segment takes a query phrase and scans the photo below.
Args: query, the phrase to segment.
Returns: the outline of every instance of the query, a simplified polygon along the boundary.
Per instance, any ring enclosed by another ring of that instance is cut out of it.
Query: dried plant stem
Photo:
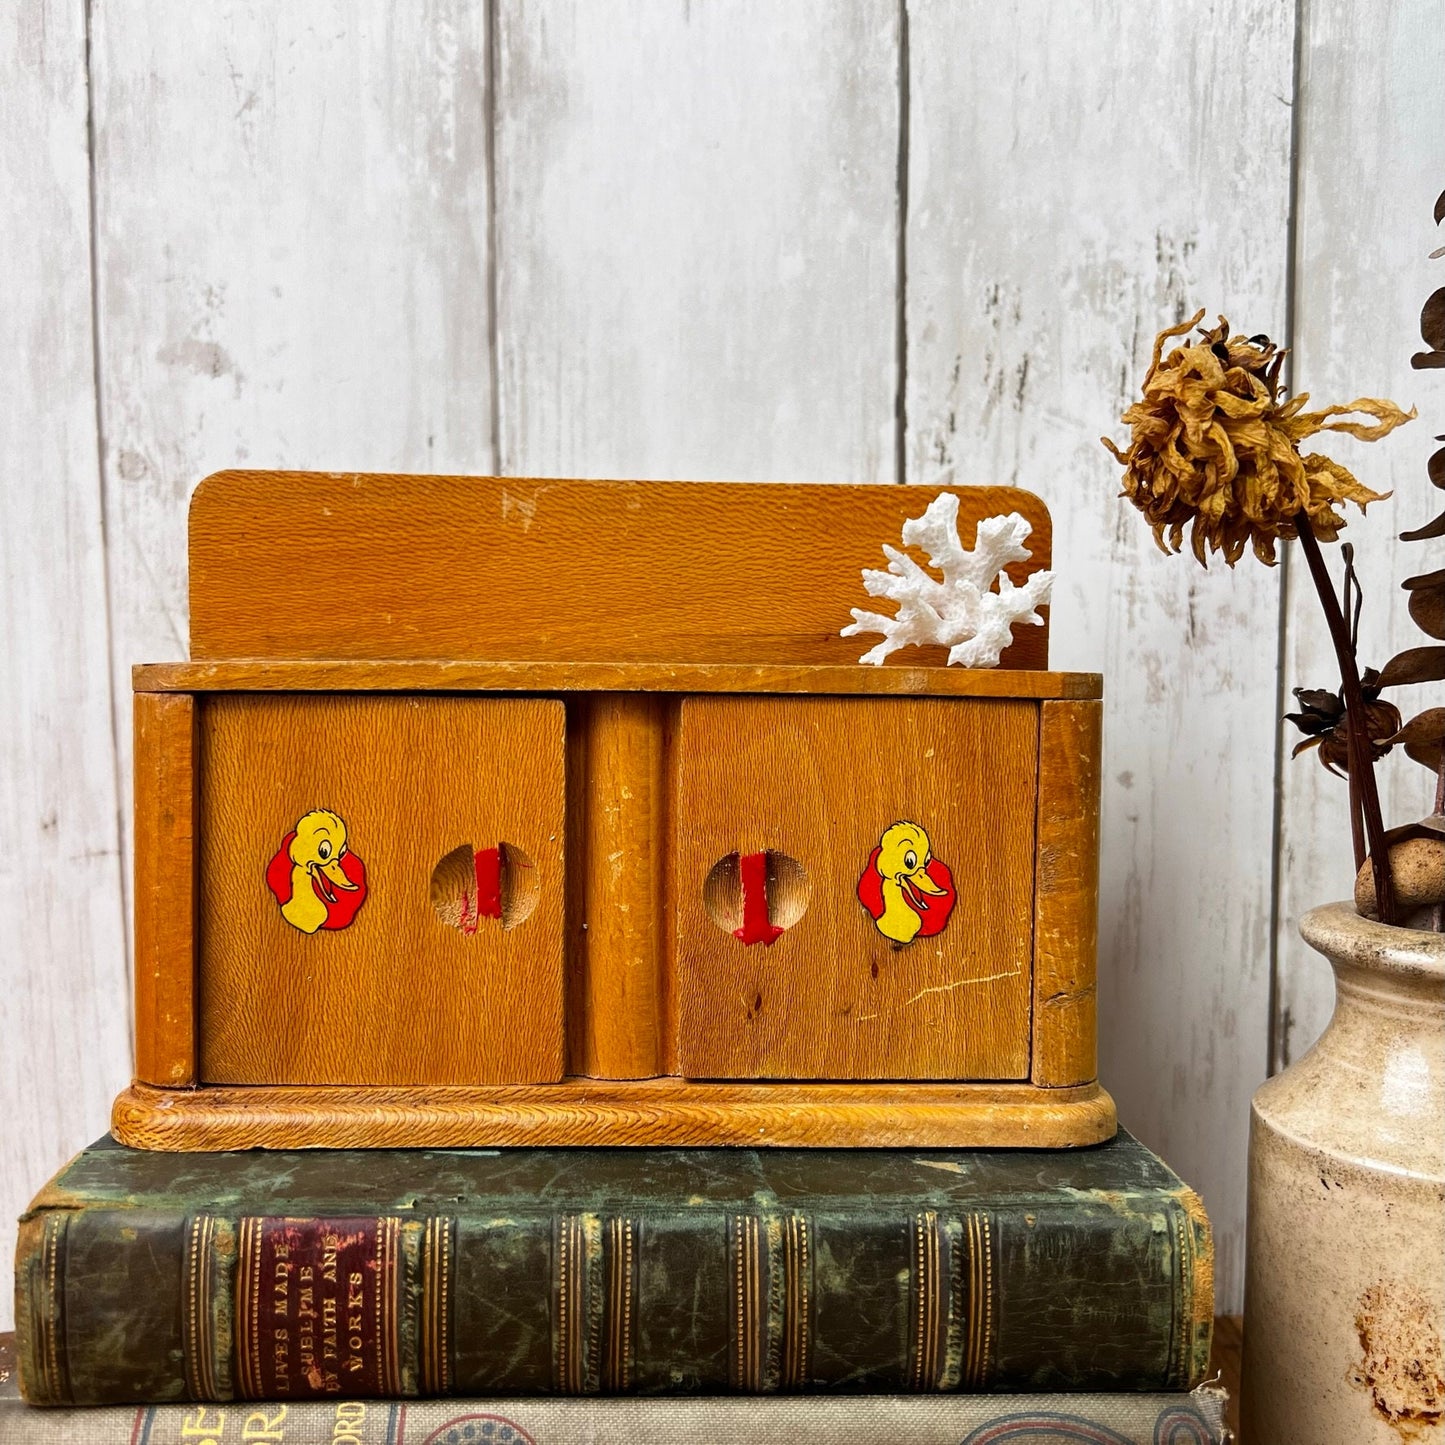
[[[1445,749],[1442,749],[1440,761],[1437,768],[1437,783],[1434,808],[1435,815],[1445,814]],[[1445,932],[1445,902],[1435,904],[1432,914],[1432,929],[1437,932]]]
[[[1361,793],[1356,771],[1353,765],[1353,749],[1351,749],[1347,778],[1352,842],[1356,874],[1364,863],[1369,853],[1365,834]]]
[[[1378,912],[1382,923],[1396,923],[1394,895],[1364,705],[1356,659],[1350,639],[1350,632],[1308,516],[1303,510],[1295,517],[1298,538],[1324,611],[1341,674],[1341,694],[1345,704],[1351,792],[1352,829],[1358,829],[1357,818],[1362,817],[1374,879]]]

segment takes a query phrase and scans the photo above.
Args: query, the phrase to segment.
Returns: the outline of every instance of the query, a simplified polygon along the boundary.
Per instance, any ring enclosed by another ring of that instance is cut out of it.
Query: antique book
[[[81,1153],[44,1189],[20,1223],[16,1292],[18,1367],[25,1398],[45,1404],[544,1394],[851,1391],[1183,1391],[1201,1382],[1208,1359],[1212,1319],[1212,1240],[1200,1200],[1151,1152],[1122,1131],[1113,1142],[1080,1151],[543,1149],[241,1152],[188,1155],[132,1150],[104,1140]]]
[[[39,1411],[23,1405],[14,1378],[13,1337],[0,1334],[0,1445],[323,1445],[575,1445],[709,1445],[732,1440],[793,1445],[975,1445],[1007,1440],[1015,1445],[1217,1445],[1228,1439],[1221,1420],[1228,1397],[1217,1385],[1201,1386],[1190,1393],[1081,1395],[906,1396],[658,1399],[490,1398],[424,1402],[345,1400],[217,1405],[201,1403]]]

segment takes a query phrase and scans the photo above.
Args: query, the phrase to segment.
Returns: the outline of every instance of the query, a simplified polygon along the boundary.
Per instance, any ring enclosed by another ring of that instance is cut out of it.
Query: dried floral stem
[[[1434,809],[1436,816],[1445,813],[1445,749],[1442,749],[1437,771],[1437,780]],[[1438,933],[1445,933],[1445,901],[1434,905],[1431,918],[1432,929]]]
[[[1354,749],[1352,744],[1349,748],[1350,759],[1347,771],[1347,778],[1351,832],[1356,874],[1370,855],[1365,834],[1361,792],[1354,763]]]
[[[1354,658],[1358,656],[1358,626],[1363,604],[1363,595],[1358,583],[1354,567],[1354,550],[1351,543],[1345,542],[1340,545],[1341,556],[1345,565],[1342,609],[1347,625],[1349,651]],[[1364,829],[1362,801],[1358,771],[1347,765],[1347,782],[1351,832],[1355,870],[1357,874],[1369,855]]]
[[[1365,723],[1366,713],[1349,626],[1345,618],[1308,515],[1302,511],[1296,517],[1297,536],[1308,563],[1312,579],[1325,614],[1341,675],[1341,692],[1346,711],[1352,815],[1362,815],[1369,855],[1372,864],[1379,917],[1385,924],[1395,924],[1395,902],[1369,737]],[[1359,806],[1354,805],[1357,791]]]

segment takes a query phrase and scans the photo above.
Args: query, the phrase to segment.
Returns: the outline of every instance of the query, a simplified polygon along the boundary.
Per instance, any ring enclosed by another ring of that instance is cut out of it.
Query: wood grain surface
[[[846,695],[927,695],[981,697],[1090,699],[1102,696],[1101,675],[1010,669],[983,670],[917,665],[888,666],[622,662],[481,662],[454,660],[372,660],[242,661],[141,664],[131,669],[135,690],[156,692],[427,691],[599,692],[790,693]]]
[[[663,4],[627,12],[589,0],[496,0],[495,188],[498,469],[503,474],[810,482],[895,481],[894,422],[897,389],[899,7],[895,0],[727,0],[723,5]],[[826,536],[789,534],[788,558],[801,565]]]
[[[1053,702],[1040,705],[1039,784],[1036,841],[1033,1000],[1034,1044],[1030,1076],[1035,1083],[1053,1086],[1081,1084],[1097,1076],[1097,1006],[1096,965],[1098,926],[1099,815],[1102,709],[1100,702]]]
[[[675,865],[677,1047],[680,1073],[696,1078],[1017,1079],[1028,1076],[1038,713],[1027,701],[683,699],[675,756],[678,795],[672,819]],[[954,913],[943,932],[898,946],[879,932],[855,888],[886,828],[903,820],[920,823],[958,888]],[[768,849],[778,850],[801,865],[807,877],[806,911],[771,944],[740,942],[704,903],[704,883],[719,859]]]
[[[864,647],[840,634],[853,606],[867,602],[859,572],[884,563],[880,545],[898,541],[904,521],[921,514],[936,493],[885,487],[832,488],[816,486],[547,481],[530,479],[228,472],[209,477],[196,489],[189,514],[191,649],[195,658],[472,658],[531,661],[856,663]],[[959,534],[967,547],[980,517],[1017,510],[1033,524],[1032,559],[1015,565],[1016,581],[1049,563],[1047,512],[1027,493],[997,488],[960,488]],[[1047,660],[1047,627],[1028,626],[1004,655],[1004,666],[1043,668]],[[336,605],[316,606],[319,559]],[[918,648],[909,662],[942,663],[944,648]]]
[[[1073,1147],[1106,1141],[1117,1129],[1113,1100],[1097,1084],[1071,1089],[1038,1089],[1028,1084],[705,1084],[663,1078],[637,1081],[565,1080],[559,1084],[493,1088],[211,1088],[168,1092],[137,1083],[115,1100],[111,1127],[117,1139],[135,1147],[173,1151],[251,1148],[501,1147],[535,1145],[765,1145],[807,1147]]]
[[[664,1072],[664,924],[668,863],[666,749],[672,703],[667,699],[632,693],[602,693],[570,700],[568,710],[568,1073],[607,1078],[643,1078]]]
[[[200,961],[201,1077],[202,1083],[447,1084],[556,1080],[563,1074],[564,705],[539,699],[322,697],[279,699],[240,695],[207,698],[201,716],[204,814],[200,854],[203,893]],[[348,927],[307,934],[287,923],[265,883],[266,867],[300,817],[314,809],[329,809],[345,820],[348,846],[365,863],[368,894]],[[459,847],[492,848],[502,843],[518,846],[536,868],[537,902],[531,916],[508,930],[484,918],[471,936],[439,919],[431,900],[431,873],[443,857]]]
[[[137,694],[134,700],[135,773],[134,778],[134,837],[135,1075],[153,1085],[182,1086],[197,1082],[196,983],[198,960],[197,859],[200,817],[198,708],[194,698],[184,694]]]

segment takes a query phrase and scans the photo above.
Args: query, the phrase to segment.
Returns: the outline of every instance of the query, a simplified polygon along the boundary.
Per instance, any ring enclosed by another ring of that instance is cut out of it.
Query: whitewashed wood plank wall
[[[1341,794],[1312,762],[1276,763],[1280,697],[1329,680],[1328,641],[1291,569],[1200,572],[1188,558],[1165,559],[1117,497],[1117,469],[1096,441],[1135,393],[1155,330],[1200,304],[1297,344],[1295,380],[1328,401],[1368,392],[1420,403],[1422,423],[1346,460],[1411,499],[1358,525],[1371,657],[1411,641],[1391,592],[1424,551],[1389,539],[1427,513],[1424,460],[1445,419],[1445,384],[1408,368],[1419,306],[1433,287],[1431,203],[1445,182],[1445,35],[1431,0],[1368,8],[1340,0],[1220,0],[1201,6],[1026,0],[608,0],[381,1],[15,0],[0,18],[0,528],[5,636],[0,682],[0,1257],[11,1255],[14,1217],[50,1170],[105,1127],[109,1098],[130,1076],[126,917],[130,662],[182,656],[186,631],[184,513],[194,482],[223,465],[658,477],[1017,483],[1043,495],[1056,517],[1055,662],[1108,675],[1101,981],[1103,1072],[1129,1124],[1203,1190],[1218,1230],[1220,1307],[1240,1306],[1247,1097],[1271,1065],[1306,1048],[1329,1013],[1328,972],[1293,939],[1299,911],[1349,889]],[[1402,762],[1389,787],[1395,817],[1420,808],[1421,784]]]
[[[1433,200],[1445,187],[1445,14],[1437,0],[1399,0],[1377,8],[1343,0],[1312,0],[1303,15],[1295,252],[1294,384],[1324,401],[1345,401],[1365,393],[1419,406],[1420,419],[1384,442],[1366,445],[1344,437],[1332,453],[1393,498],[1349,525],[1366,602],[1360,625],[1360,658],[1379,666],[1397,650],[1427,642],[1401,607],[1400,580],[1445,566],[1445,542],[1397,542],[1396,534],[1433,518],[1444,499],[1427,481],[1426,463],[1445,427],[1445,372],[1411,370],[1410,355],[1427,349],[1417,332],[1420,308],[1434,289],[1445,284],[1445,259],[1428,260],[1445,235],[1432,221]],[[1333,998],[1326,965],[1298,939],[1297,921],[1330,884],[1344,897],[1348,858],[1346,791],[1321,767],[1301,761],[1284,772],[1273,1057],[1285,1064],[1308,1048],[1328,1020]],[[1284,679],[1286,686],[1333,686],[1334,655],[1304,565],[1289,569]],[[1417,819],[1433,805],[1430,775],[1397,751],[1378,767],[1385,818],[1399,822]],[[1416,686],[1395,696],[1407,718],[1430,703]]]

